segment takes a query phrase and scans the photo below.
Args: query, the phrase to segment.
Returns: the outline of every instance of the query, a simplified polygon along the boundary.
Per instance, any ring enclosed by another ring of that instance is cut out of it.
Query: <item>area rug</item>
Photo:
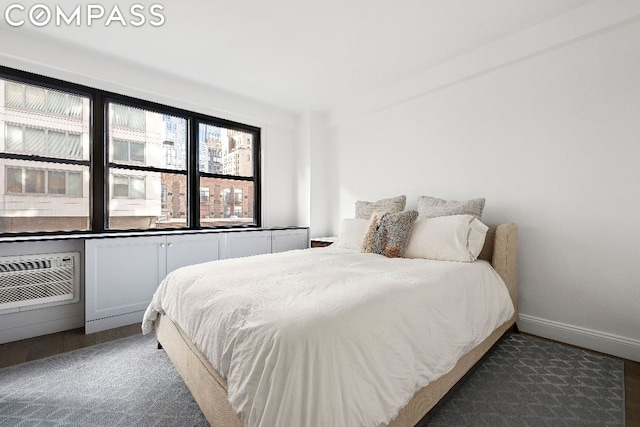
[[[155,337],[138,335],[11,367],[0,369],[0,426],[205,426],[209,425],[163,350],[156,350]],[[435,413],[426,425],[443,426],[620,426],[624,425],[623,366],[621,361],[527,336],[514,334],[504,337],[460,387]]]
[[[151,334],[146,336],[138,335],[53,356],[0,370],[0,426],[160,426],[209,426],[184,383],[175,370],[164,351],[157,349],[155,337]]]
[[[428,426],[510,426],[573,426],[624,427],[624,365],[623,361],[526,335],[511,334],[503,337],[460,387],[443,404],[429,421]]]

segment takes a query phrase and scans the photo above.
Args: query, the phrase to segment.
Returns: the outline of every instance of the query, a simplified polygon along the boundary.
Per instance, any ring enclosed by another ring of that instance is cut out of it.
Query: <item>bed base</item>
[[[399,412],[395,419],[390,422],[389,427],[412,427],[423,424],[429,413],[509,329],[515,326],[518,318],[517,303],[517,253],[518,231],[516,224],[503,224],[496,227],[490,227],[480,258],[490,261],[507,286],[516,310],[512,318],[503,324],[481,343],[461,358],[451,371],[418,391],[408,403]],[[165,316],[159,315],[155,323],[156,334],[159,348],[163,348],[185,382],[209,423],[214,427],[243,427],[240,417],[233,410],[228,402],[227,383],[215,370],[207,359],[195,346],[182,330]]]

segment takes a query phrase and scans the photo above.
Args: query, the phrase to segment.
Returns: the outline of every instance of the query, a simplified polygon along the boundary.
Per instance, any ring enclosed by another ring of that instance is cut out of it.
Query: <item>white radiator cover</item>
[[[80,300],[80,252],[64,252],[58,253],[1,257],[0,258],[0,313],[6,310],[13,312],[65,304],[75,303]]]

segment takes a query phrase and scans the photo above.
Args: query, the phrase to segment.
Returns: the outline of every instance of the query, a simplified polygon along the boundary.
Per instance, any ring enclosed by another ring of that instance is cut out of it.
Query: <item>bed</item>
[[[440,367],[446,371],[432,373],[437,376],[418,388],[408,397],[402,397],[400,406],[386,410],[370,419],[368,414],[357,414],[356,419],[367,418],[363,423],[342,422],[340,410],[350,411],[352,405],[339,387],[329,389],[320,387],[322,395],[304,396],[305,389],[296,376],[291,380],[296,388],[287,384],[280,387],[275,374],[282,375],[283,370],[267,370],[261,365],[256,388],[271,388],[270,392],[258,394],[251,401],[244,395],[238,397],[235,391],[230,398],[228,381],[232,381],[237,390],[237,384],[251,385],[251,376],[238,379],[238,374],[228,375],[233,364],[229,357],[234,351],[241,355],[243,346],[235,342],[241,334],[233,334],[233,342],[220,342],[214,346],[222,357],[211,356],[212,350],[204,350],[201,342],[209,339],[209,332],[184,332],[195,327],[184,319],[192,316],[170,315],[172,302],[161,308],[159,303],[153,310],[151,305],[145,315],[143,327],[148,332],[151,324],[155,329],[158,343],[166,352],[187,385],[211,426],[231,427],[281,425],[315,425],[317,418],[326,414],[315,412],[314,404],[321,408],[333,407],[343,400],[345,408],[338,408],[333,415],[316,425],[368,425],[388,425],[392,427],[409,427],[418,425],[428,417],[429,412],[508,330],[514,327],[518,318],[517,303],[517,255],[518,229],[515,224],[503,224],[489,227],[478,261],[474,263],[480,268],[484,264],[490,264],[492,272],[497,273],[513,308],[508,317],[499,320],[499,324],[491,326],[491,330],[470,348],[464,348],[464,352],[449,362],[451,366]],[[277,415],[266,416],[267,408],[282,408],[287,405],[277,400],[283,395],[291,396],[300,408],[295,409],[292,417],[298,420],[292,424]],[[252,260],[248,258],[244,260],[227,264],[234,268],[251,270]],[[351,366],[354,372],[367,363],[366,359],[378,353],[369,349],[363,359]],[[324,360],[319,357],[303,363],[303,372],[309,371]],[[385,341],[377,345],[392,347],[394,357],[401,357],[398,346]],[[250,360],[252,374],[256,370],[255,366],[261,364],[272,364],[256,357]],[[217,321],[226,328],[232,321],[231,317],[238,316],[237,312]],[[348,257],[338,252],[337,254],[323,253],[327,260]],[[317,248],[304,250],[317,256],[330,248]],[[332,367],[323,376],[338,376],[339,370]],[[177,299],[186,301],[190,290],[178,294]],[[286,263],[295,258],[281,258],[273,257],[268,262],[282,260]],[[271,356],[270,350],[262,348],[254,353],[264,353]],[[327,394],[331,394],[333,401],[323,402]],[[241,408],[242,418],[232,407]],[[296,361],[288,369],[295,372]],[[202,323],[203,319],[199,318],[191,323]],[[346,381],[341,382],[347,385],[358,380]],[[308,255],[295,254],[288,256],[303,257]],[[254,405],[265,412],[254,411]],[[336,311],[343,310],[338,303]],[[366,258],[366,267],[371,258]],[[301,328],[296,328],[296,334],[300,332]],[[380,347],[380,354],[386,349]],[[397,277],[404,276],[396,272]],[[366,399],[375,399],[374,395]],[[380,255],[367,254],[371,257]],[[328,260],[327,264],[336,263]],[[225,371],[225,376],[218,372]],[[210,328],[199,328],[200,331]],[[300,323],[306,323],[304,318]],[[372,411],[377,411],[377,405]],[[164,288],[171,289],[171,285]],[[367,408],[366,401],[363,407]]]

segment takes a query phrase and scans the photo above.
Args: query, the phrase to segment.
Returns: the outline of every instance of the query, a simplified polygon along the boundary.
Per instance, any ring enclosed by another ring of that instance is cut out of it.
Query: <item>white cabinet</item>
[[[139,322],[161,280],[170,272],[182,266],[219,259],[223,250],[224,236],[218,233],[196,235],[156,236],[91,239],[85,241],[85,334]]]
[[[235,258],[270,253],[271,251],[271,231],[267,230],[261,230],[259,231],[247,231],[227,233],[225,238],[226,240],[226,258]]]
[[[168,236],[166,245],[167,253],[167,263],[166,274],[178,268],[189,265],[216,260],[223,258],[224,244],[224,235],[215,233],[217,234],[190,235]]]
[[[274,230],[272,231],[271,252],[275,253],[280,252],[297,249],[305,249],[309,247],[308,228],[302,229],[290,229]]]
[[[183,266],[225,258],[232,258],[298,249],[309,248],[308,228],[288,228],[284,229],[265,229],[172,235],[128,237],[110,237],[90,239],[85,240],[85,334],[140,322],[144,313],[158,285],[168,273]]]
[[[308,228],[292,228],[290,229],[264,230],[234,232],[226,234],[226,258],[234,258],[262,254],[280,252],[296,249],[304,249],[309,247]]]

